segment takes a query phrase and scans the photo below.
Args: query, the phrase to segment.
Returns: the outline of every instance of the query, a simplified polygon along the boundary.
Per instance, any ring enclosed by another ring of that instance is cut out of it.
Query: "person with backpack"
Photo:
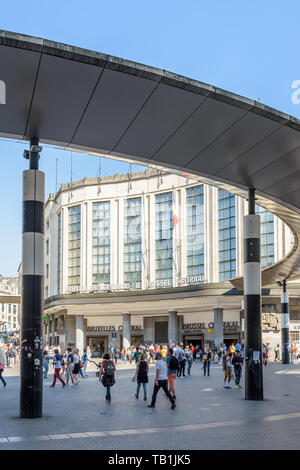
[[[115,384],[115,380],[114,373],[116,369],[115,363],[114,362],[111,358],[110,352],[109,354],[108,352],[103,355],[103,359],[99,375],[99,380],[106,389],[106,400],[109,404],[111,401],[111,394],[110,390],[113,385]]]
[[[179,368],[177,372],[177,377],[181,377],[182,372],[183,374],[183,376],[185,376],[184,371],[185,367],[185,363],[186,361],[185,359],[183,364],[184,354],[184,352],[180,345],[179,347],[176,347],[176,356],[178,360],[179,364]]]
[[[136,371],[133,380],[137,379],[137,388],[135,396],[138,400],[141,385],[143,385],[144,397],[144,401],[148,400],[147,399],[147,388],[148,378],[149,366],[146,360],[146,354],[142,353],[136,367]]]
[[[166,362],[167,366],[167,372],[168,388],[174,399],[175,401],[176,399],[175,384],[175,380],[177,376],[177,372],[179,368],[179,362],[177,358],[175,357],[174,352],[172,348],[169,348],[167,354]]]

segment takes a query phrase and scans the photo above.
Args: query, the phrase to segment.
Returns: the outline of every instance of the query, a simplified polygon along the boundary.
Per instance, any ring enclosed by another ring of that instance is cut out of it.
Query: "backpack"
[[[178,359],[174,356],[172,356],[170,362],[169,361],[169,366],[171,370],[179,370],[179,363]]]
[[[114,368],[112,363],[111,361],[106,363],[105,364],[105,371],[106,375],[111,377],[114,376]]]

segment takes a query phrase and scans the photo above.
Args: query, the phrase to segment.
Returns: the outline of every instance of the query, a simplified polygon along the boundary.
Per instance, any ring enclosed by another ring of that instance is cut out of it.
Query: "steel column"
[[[38,152],[31,151],[26,154],[30,161],[30,169],[23,172],[23,216],[22,239],[22,308],[21,331],[21,353],[20,376],[20,418],[36,418],[42,416],[43,369],[42,352],[42,317],[44,273],[44,205],[45,177],[44,173],[38,170]],[[36,138],[31,140],[31,148],[39,143]]]
[[[281,315],[281,330],[282,360],[282,364],[289,364],[290,360],[289,359],[289,297],[286,291],[286,280],[284,280],[282,284],[283,290],[281,297],[282,314]]]
[[[249,189],[249,215],[244,216],[244,284],[245,308],[245,400],[263,400],[262,352],[261,310],[261,278],[260,255],[260,216],[255,214],[255,189]]]

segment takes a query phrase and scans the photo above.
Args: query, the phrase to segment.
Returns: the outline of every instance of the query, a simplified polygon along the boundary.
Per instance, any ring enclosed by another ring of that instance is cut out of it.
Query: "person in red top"
[[[193,361],[194,363],[195,357],[195,348],[191,342],[190,345],[189,349],[192,351]]]

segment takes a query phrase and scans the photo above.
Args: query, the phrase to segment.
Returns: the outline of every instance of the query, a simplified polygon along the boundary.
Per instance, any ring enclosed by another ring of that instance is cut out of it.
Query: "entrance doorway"
[[[142,345],[144,340],[144,336],[140,335],[142,336],[131,336],[130,342],[130,346],[137,346]],[[123,346],[123,337],[124,336],[120,335],[120,339],[121,349]]]
[[[199,335],[200,336],[192,336],[184,335],[183,338],[184,347],[191,344],[195,347],[198,345],[201,349],[202,348],[203,342],[203,336]]]
[[[223,341],[227,348],[229,348],[231,344],[235,344],[238,342],[238,338],[237,335],[231,335],[233,336],[224,338],[224,341]]]
[[[100,357],[104,354],[103,353],[108,351],[108,338],[106,337],[88,337],[88,341],[87,341],[91,350],[92,356],[93,357]]]
[[[159,321],[155,322],[155,343],[158,344],[168,344],[168,321]]]

